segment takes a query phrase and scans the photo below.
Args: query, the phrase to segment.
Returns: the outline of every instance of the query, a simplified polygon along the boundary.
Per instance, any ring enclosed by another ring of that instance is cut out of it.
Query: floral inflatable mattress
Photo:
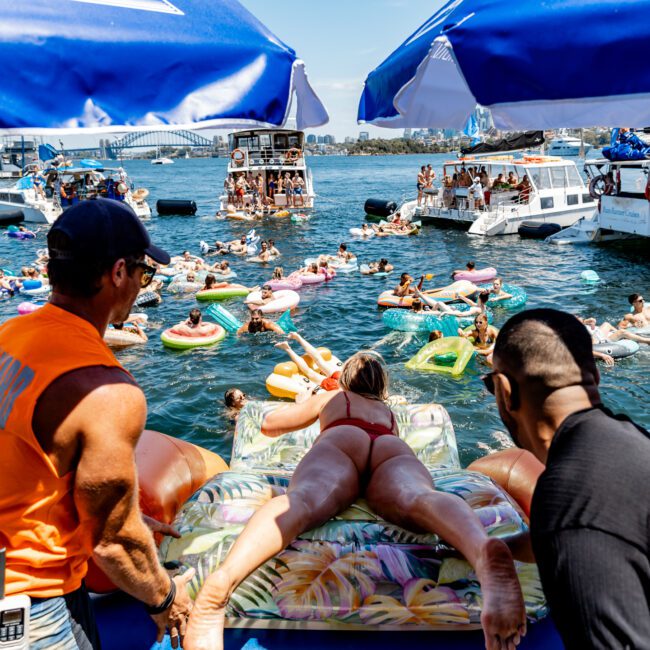
[[[459,554],[434,535],[412,533],[379,518],[361,498],[356,503],[320,527],[306,532],[247,578],[231,597],[227,612],[228,626],[405,629],[428,628],[444,629],[474,629],[480,626],[482,597],[480,587],[472,568]],[[285,492],[294,468],[319,433],[318,425],[274,439],[259,433],[263,414],[277,407],[277,403],[249,403],[240,414],[235,435],[231,470],[213,477],[183,506],[174,523],[183,536],[179,539],[166,538],[160,548],[161,559],[169,570],[197,569],[191,586],[194,597],[209,574],[219,566],[251,515],[270,499]],[[525,516],[511,498],[487,477],[460,469],[453,427],[443,406],[430,404],[393,407],[402,436],[431,472],[437,489],[463,498],[476,513],[489,535],[505,539],[526,532]],[[516,563],[530,620],[540,619],[548,613],[535,564]]]

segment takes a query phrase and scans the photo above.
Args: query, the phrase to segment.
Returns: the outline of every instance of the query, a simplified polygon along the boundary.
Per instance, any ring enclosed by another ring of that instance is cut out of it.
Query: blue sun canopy
[[[357,116],[360,122],[395,128],[449,127],[462,128],[477,103],[491,109],[496,128],[509,130],[622,125],[641,126],[650,124],[650,69],[642,53],[650,51],[650,0],[554,0],[509,3],[502,0],[452,0],[426,22],[367,77]]]
[[[294,94],[297,100],[296,117],[298,129],[327,123],[327,112],[307,81],[304,65],[293,50],[282,42],[236,0],[31,0],[27,2],[0,0],[1,21],[0,31],[0,132],[73,133],[80,130],[96,132],[175,128],[227,128],[257,126],[274,127],[286,124]]]

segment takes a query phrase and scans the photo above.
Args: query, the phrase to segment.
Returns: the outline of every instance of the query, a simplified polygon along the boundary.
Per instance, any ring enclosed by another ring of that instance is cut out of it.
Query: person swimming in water
[[[436,534],[460,552],[473,567],[482,590],[482,608],[481,619],[487,648],[514,648],[526,631],[526,614],[521,589],[510,550],[502,540],[489,537],[475,512],[459,496],[436,491],[429,471],[400,437],[395,416],[385,402],[388,395],[388,375],[382,359],[373,353],[359,352],[346,361],[340,372],[340,390],[319,394],[302,403],[280,407],[265,416],[261,429],[264,435],[275,437],[319,422],[321,434],[300,462],[292,476],[286,494],[272,498],[257,510],[237,538],[224,561],[206,580],[195,602],[184,641],[185,650],[214,650],[223,648],[225,609],[232,594],[241,582],[257,568],[279,553],[298,536],[337,515],[362,496],[379,516],[389,522],[415,532]]]
[[[269,319],[265,319],[261,310],[257,309],[253,309],[250,313],[250,317],[248,321],[240,326],[237,331],[237,334],[254,333],[259,333],[269,331],[280,334],[284,334],[284,331],[275,323]]]
[[[170,332],[176,335],[190,337],[199,337],[210,336],[217,333],[218,325],[211,323],[206,323],[202,321],[202,315],[200,309],[192,309],[189,314],[187,319],[171,328]]]

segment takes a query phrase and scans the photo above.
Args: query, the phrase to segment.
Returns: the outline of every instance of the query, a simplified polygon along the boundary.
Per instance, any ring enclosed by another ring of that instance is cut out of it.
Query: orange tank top
[[[73,497],[74,472],[59,476],[49,457],[44,453],[32,429],[32,419],[37,401],[43,392],[55,379],[72,370],[92,366],[121,367],[94,327],[85,320],[48,303],[36,312],[9,320],[0,327],[0,547],[7,547],[6,590],[8,595],[21,593],[36,597],[59,596],[78,589],[87,570],[87,562],[92,552],[90,534],[80,524]]]

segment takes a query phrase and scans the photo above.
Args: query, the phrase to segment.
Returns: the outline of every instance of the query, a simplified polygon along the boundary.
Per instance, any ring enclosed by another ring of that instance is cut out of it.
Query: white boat
[[[650,236],[650,160],[612,162],[605,159],[591,159],[585,163],[585,170],[590,180],[589,189],[592,196],[598,200],[598,209],[591,218],[581,220],[575,224],[547,238],[546,242],[559,245],[601,243],[625,239],[635,239]]]
[[[561,136],[552,140],[552,141],[548,148],[547,152],[549,155],[560,156],[577,156],[581,155],[581,141],[579,138],[570,136]],[[583,143],[583,153],[586,154],[593,146],[589,144]]]
[[[306,163],[304,147],[304,135],[302,131],[282,129],[256,129],[236,132],[229,134],[229,151],[230,157],[227,172],[235,182],[242,176],[250,181],[262,174],[264,193],[258,197],[248,181],[243,197],[228,195],[225,190],[220,197],[220,210],[222,214],[234,218],[247,218],[255,210],[261,208],[264,212],[286,211],[307,211],[313,209],[315,197],[311,172]],[[277,180],[280,175],[284,178],[287,173],[293,178],[297,174],[303,182],[300,194],[288,194],[283,190],[279,192],[274,190],[272,183],[277,188]]]
[[[485,205],[479,205],[469,187],[446,188],[427,193],[419,207],[416,200],[405,203],[400,209],[401,217],[428,223],[453,224],[469,229],[469,235],[490,236],[516,234],[522,222],[531,221],[554,223],[566,228],[582,218],[590,218],[596,212],[597,202],[589,194],[574,162],[555,157],[543,156],[525,156],[517,160],[512,156],[491,156],[464,158],[444,164],[444,175],[450,178],[459,177],[463,169],[476,174],[484,167],[490,181],[485,190]],[[495,182],[501,173],[506,180],[512,171],[519,183],[527,175],[531,185],[529,193],[519,191],[515,186],[504,185],[497,187]]]
[[[156,158],[151,160],[151,164],[154,165],[163,165],[172,164],[175,162],[171,159],[166,157],[158,157]]]
[[[40,190],[34,187],[34,174],[30,173],[17,181],[12,187],[0,188],[0,219],[15,216],[26,222],[52,224],[65,209],[82,201],[102,197],[123,201],[129,205],[142,220],[151,217],[151,211],[146,199],[149,193],[145,188],[135,189],[123,168],[68,168],[58,169],[53,167],[40,172],[41,181]]]

